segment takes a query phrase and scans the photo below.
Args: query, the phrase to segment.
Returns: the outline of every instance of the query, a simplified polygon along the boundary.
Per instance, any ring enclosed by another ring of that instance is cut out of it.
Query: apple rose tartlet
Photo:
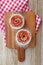
[[[25,29],[20,29],[22,30],[18,30],[16,34],[16,44],[22,47],[26,47],[30,42],[32,38],[31,32],[29,30]]]
[[[17,13],[15,14],[13,14],[9,19],[10,26],[14,29],[19,29],[23,27],[24,25],[24,18],[21,14]]]

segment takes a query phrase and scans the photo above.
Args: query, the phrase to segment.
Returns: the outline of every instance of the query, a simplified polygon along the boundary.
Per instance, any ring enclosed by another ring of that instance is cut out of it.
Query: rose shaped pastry
[[[32,36],[30,31],[26,29],[23,29],[19,30],[16,34],[16,44],[20,46],[20,47],[24,47],[28,46],[29,42],[30,43]]]
[[[14,14],[10,17],[9,22],[10,26],[14,29],[19,29],[23,27],[24,25],[24,18],[21,14],[17,13],[15,14]]]

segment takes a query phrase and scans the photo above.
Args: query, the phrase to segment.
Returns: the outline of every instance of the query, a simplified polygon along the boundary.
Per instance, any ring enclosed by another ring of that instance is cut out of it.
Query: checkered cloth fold
[[[4,35],[3,34],[5,43],[6,41],[6,33],[5,28],[4,17],[4,13],[7,12],[22,12],[27,11],[31,11],[31,10],[28,6],[28,1],[30,0],[0,0],[0,30],[3,31]],[[37,33],[41,22],[41,18],[37,15],[35,15],[36,17],[36,33]]]

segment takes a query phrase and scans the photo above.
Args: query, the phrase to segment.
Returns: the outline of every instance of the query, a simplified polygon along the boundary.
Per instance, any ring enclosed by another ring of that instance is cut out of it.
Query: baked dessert
[[[23,27],[24,25],[24,19],[23,15],[19,14],[21,13],[15,13],[17,14],[13,14],[9,19],[9,22],[10,26],[14,29],[19,29]]]
[[[16,44],[20,46],[20,47],[24,47],[28,46],[28,45],[30,42],[32,38],[31,32],[29,30],[25,29],[20,29],[22,30],[18,30],[16,34]]]

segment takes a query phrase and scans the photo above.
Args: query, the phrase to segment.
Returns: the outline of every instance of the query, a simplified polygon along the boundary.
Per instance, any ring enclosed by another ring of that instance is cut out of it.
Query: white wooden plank
[[[18,60],[18,65],[31,65],[31,61],[30,63],[31,59],[31,49],[26,49],[25,56],[25,61],[23,62],[19,62]]]
[[[42,41],[41,46],[41,65],[43,65],[43,0],[41,2],[42,14],[42,40],[41,43]]]
[[[26,54],[25,57],[26,57],[25,61],[21,63],[22,62],[18,62],[18,60],[17,51],[12,49],[9,49],[4,46],[3,37],[2,31],[1,33],[0,31],[0,65],[43,65],[43,21],[42,23],[42,27],[41,25],[39,31],[37,35],[37,41],[36,39],[37,43],[36,41],[36,47],[31,49],[32,48],[30,48],[26,50]],[[36,13],[38,13],[42,18],[42,22],[43,20],[43,0],[30,0],[30,1],[29,5],[32,10]]]

